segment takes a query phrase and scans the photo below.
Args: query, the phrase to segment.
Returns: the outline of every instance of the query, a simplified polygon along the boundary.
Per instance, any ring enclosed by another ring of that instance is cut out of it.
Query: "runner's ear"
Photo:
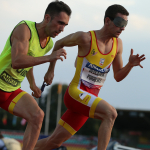
[[[44,19],[46,22],[47,23],[51,20],[51,16],[49,14],[45,14]]]

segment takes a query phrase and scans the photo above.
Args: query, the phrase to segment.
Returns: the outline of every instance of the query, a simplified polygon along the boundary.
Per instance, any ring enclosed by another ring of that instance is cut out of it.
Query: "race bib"
[[[107,73],[109,72],[110,68],[105,68],[103,69],[95,65],[88,62],[85,67],[84,67],[82,72],[81,79],[83,84],[90,88],[96,88],[100,89],[100,87],[102,87],[104,83],[104,82],[106,79]]]

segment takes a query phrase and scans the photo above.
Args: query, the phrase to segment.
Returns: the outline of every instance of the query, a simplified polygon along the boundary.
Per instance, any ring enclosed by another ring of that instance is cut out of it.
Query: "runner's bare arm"
[[[58,40],[55,44],[53,51],[55,51],[62,48],[66,46],[67,47],[75,46],[78,45],[79,47],[83,47],[81,46],[83,45],[87,42],[86,39],[87,39],[86,36],[87,33],[81,32],[77,32],[72,34],[71,34],[65,37],[60,40]],[[52,62],[54,63],[50,63],[49,71],[52,70],[54,71],[54,67],[56,62]]]
[[[123,66],[122,55],[123,49],[122,40],[118,38],[118,45],[117,54],[113,62],[113,66],[114,76],[115,80],[118,82],[124,79],[128,74],[132,68],[129,63],[124,67]]]
[[[33,73],[33,67],[27,72],[26,76],[30,85],[30,89],[31,87],[36,85]]]
[[[90,36],[90,34],[89,33],[81,32],[77,32],[72,34],[71,34],[65,37],[60,40],[58,40],[55,44],[53,51],[57,51],[59,49],[63,49],[64,46],[69,47],[78,45],[78,46],[80,50],[81,55],[84,55],[85,52],[83,51],[87,49],[85,49],[85,44],[86,46],[88,42],[89,44],[91,39]],[[56,62],[57,61],[52,61],[54,62],[51,62],[49,67],[48,70],[45,75],[44,80],[47,84],[51,84],[54,76],[54,70]]]
[[[29,56],[27,55],[29,46],[30,32],[29,28],[24,24],[22,24],[18,26],[14,29],[11,39],[12,48],[11,51],[12,63],[12,67],[15,69],[25,68],[30,67],[44,63],[53,61],[54,60],[60,59],[60,56],[63,56],[62,52],[58,51],[59,52],[55,53],[52,55],[43,56],[39,57],[35,57]]]
[[[129,62],[126,64],[127,65],[123,67],[122,54],[123,48],[121,39],[118,38],[118,49],[117,54],[113,62],[113,66],[114,76],[115,80],[118,82],[124,79],[129,73],[134,66],[138,66],[138,65],[142,68],[141,64],[139,63],[145,59],[144,55],[139,56],[137,53],[137,55],[133,55],[133,49],[131,49],[131,53],[129,58]]]
[[[71,34],[57,41],[55,44],[53,51],[55,51],[66,46],[66,47],[70,47],[78,45],[79,48],[80,46],[81,50],[84,50],[84,47],[91,39],[89,35],[89,33],[83,32],[77,32],[72,34]]]
[[[61,49],[66,46],[67,47],[76,46],[77,44],[80,48],[81,47],[87,43],[88,42],[87,39],[88,39],[87,37],[87,33],[81,32],[77,32],[72,34],[71,34],[65,37],[60,40],[58,40],[55,44],[53,51],[57,51],[57,50]],[[54,70],[54,68],[56,61],[52,61],[54,62],[50,63],[50,66],[48,70]]]
[[[35,58],[31,56],[29,56],[27,55],[28,51],[30,35],[30,31],[28,27],[26,26],[28,25],[22,24],[15,28],[15,30],[13,32],[11,39],[12,47],[11,51],[12,61],[12,67],[15,69],[25,68],[37,65],[45,62],[48,61],[48,57],[44,56],[45,57],[37,58],[37,57]]]
[[[36,97],[37,98],[41,96],[41,91],[37,86],[35,82],[34,76],[33,73],[33,67],[27,72],[26,76],[30,85],[30,89],[34,92],[32,92],[32,96]]]

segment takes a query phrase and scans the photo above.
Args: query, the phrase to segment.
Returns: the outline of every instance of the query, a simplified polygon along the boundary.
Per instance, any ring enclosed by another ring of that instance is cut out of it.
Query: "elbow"
[[[55,50],[57,50],[64,47],[64,45],[63,40],[59,40],[55,42]]]
[[[114,76],[114,77],[116,81],[116,82],[120,82],[122,80],[116,76]]]
[[[16,64],[12,63],[12,68],[14,69],[18,69]]]
[[[121,80],[116,79],[115,78],[116,82],[120,82]]]
[[[16,62],[12,62],[12,68],[15,69],[21,69],[19,67],[19,63]]]

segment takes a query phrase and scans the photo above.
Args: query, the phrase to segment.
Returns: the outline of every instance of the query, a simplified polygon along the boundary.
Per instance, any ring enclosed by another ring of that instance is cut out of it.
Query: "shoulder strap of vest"
[[[117,54],[118,44],[118,39],[114,37],[113,38],[113,42],[114,40],[113,47],[115,47],[116,51],[116,55]]]

